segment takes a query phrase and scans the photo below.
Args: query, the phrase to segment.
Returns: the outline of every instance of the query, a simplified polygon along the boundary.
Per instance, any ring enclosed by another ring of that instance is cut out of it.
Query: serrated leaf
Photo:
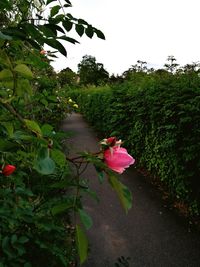
[[[31,79],[33,78],[33,74],[29,67],[27,65],[23,64],[19,64],[13,69],[23,77],[26,78]]]
[[[28,129],[37,134],[38,136],[42,136],[42,132],[38,124],[36,124],[38,123],[32,120],[24,119],[24,121]]]
[[[65,31],[70,31],[72,29],[73,25],[73,23],[69,20],[67,19],[62,22],[63,27],[67,30]]]
[[[119,198],[122,205],[126,212],[127,214],[128,210],[132,207],[132,195],[131,193],[126,186],[119,181],[118,178],[113,175],[110,174],[109,177],[109,182],[114,190],[115,190]]]
[[[76,24],[75,26],[76,32],[80,35],[78,36],[82,36],[84,33],[84,29],[85,29],[83,25],[79,24]]]
[[[76,225],[76,238],[78,250],[78,251],[79,256],[80,260],[81,265],[87,258],[88,252],[88,241],[86,236],[84,232],[79,225]]]
[[[83,209],[79,209],[78,211],[80,216],[81,221],[86,228],[87,230],[91,228],[93,224],[93,222],[91,218]]]

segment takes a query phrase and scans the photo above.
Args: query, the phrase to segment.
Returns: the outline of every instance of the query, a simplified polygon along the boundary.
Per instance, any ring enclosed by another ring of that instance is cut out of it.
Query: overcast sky
[[[91,40],[87,37],[78,38],[78,34],[72,33],[68,36],[77,37],[81,44],[72,45],[65,42],[65,46],[68,52],[68,57],[61,56],[52,64],[57,71],[68,67],[77,72],[77,65],[85,54],[95,56],[98,62],[103,63],[106,70],[111,74],[120,74],[136,63],[137,60],[143,60],[148,62],[152,67],[161,67],[165,63],[168,56],[172,54],[176,58],[178,63],[182,65],[189,63],[200,61],[200,0],[105,0],[71,0],[73,8],[68,8],[68,12],[75,17],[84,19],[95,27],[103,31],[107,40],[101,40],[94,36]]]

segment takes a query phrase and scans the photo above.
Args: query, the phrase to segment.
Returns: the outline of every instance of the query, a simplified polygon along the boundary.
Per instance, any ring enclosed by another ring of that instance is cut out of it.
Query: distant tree
[[[85,85],[93,84],[96,86],[103,84],[107,82],[109,78],[109,74],[104,68],[103,64],[101,63],[97,63],[95,57],[88,55],[84,55],[81,61],[78,65],[78,73],[80,80],[80,84]]]
[[[58,76],[58,80],[61,86],[62,87],[66,85],[70,86],[74,86],[77,83],[78,75],[74,72],[68,67],[67,68],[60,71],[57,76]]]
[[[167,59],[168,63],[165,63],[164,66],[166,69],[168,71],[172,73],[175,73],[176,70],[179,65],[179,64],[176,63],[176,61],[177,61],[175,57],[171,55],[170,57],[169,55]]]
[[[123,77],[119,75],[116,75],[116,76],[113,74],[112,74],[109,79],[109,83],[111,83],[111,84],[123,82]]]

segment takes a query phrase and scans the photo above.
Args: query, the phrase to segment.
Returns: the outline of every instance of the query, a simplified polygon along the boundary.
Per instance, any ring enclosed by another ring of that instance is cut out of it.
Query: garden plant
[[[87,259],[88,245],[85,229],[92,227],[92,219],[85,211],[81,201],[81,196],[83,192],[93,195],[86,180],[82,178],[82,174],[88,163],[94,164],[101,183],[105,174],[112,188],[116,191],[123,206],[126,211],[131,207],[131,194],[125,185],[121,183],[115,173],[121,173],[130,165],[134,163],[134,159],[127,153],[126,149],[121,147],[121,142],[114,137],[104,139],[101,144],[101,149],[96,154],[82,153],[75,158],[71,158],[63,152],[63,140],[68,139],[68,134],[59,130],[59,125],[62,119],[66,117],[68,113],[77,108],[77,104],[70,98],[66,96],[65,91],[61,89],[58,77],[50,65],[51,60],[56,57],[56,50],[66,56],[67,54],[63,41],[74,43],[79,42],[67,34],[73,28],[81,37],[84,33],[91,39],[95,33],[98,38],[105,39],[103,33],[82,19],[78,19],[66,12],[72,3],[68,0],[62,1],[48,0],[27,1],[21,0],[6,0],[0,2],[0,204],[0,267],[63,266],[75,266],[78,260],[81,264]],[[45,44],[51,47],[51,51],[44,51]]]

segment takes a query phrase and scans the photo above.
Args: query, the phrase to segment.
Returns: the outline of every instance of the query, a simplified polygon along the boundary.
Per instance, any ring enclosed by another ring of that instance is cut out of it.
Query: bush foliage
[[[92,125],[94,125],[95,129],[104,135],[114,135],[124,140],[126,145],[137,160],[140,166],[145,166],[146,169],[158,177],[167,184],[171,192],[177,197],[190,204],[191,213],[199,213],[200,197],[200,186],[199,175],[200,161],[199,157],[200,151],[200,79],[197,73],[182,73],[172,74],[165,71],[160,71],[149,74],[142,72],[132,73],[129,79],[125,79],[123,83],[105,87],[100,87],[74,91],[70,94],[77,100],[81,108],[81,111]]]

